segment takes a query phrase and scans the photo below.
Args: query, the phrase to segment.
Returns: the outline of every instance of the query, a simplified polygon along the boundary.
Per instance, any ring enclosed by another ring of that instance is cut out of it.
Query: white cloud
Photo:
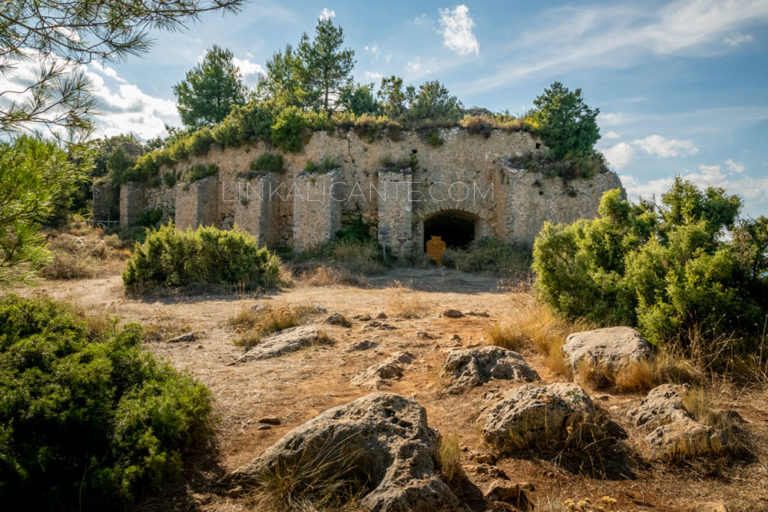
[[[723,39],[723,42],[731,46],[738,46],[744,43],[752,41],[753,37],[751,34],[746,34],[736,33],[731,35],[727,36]]]
[[[620,112],[616,113],[600,113],[598,116],[598,120],[601,124],[612,125],[616,125],[621,123],[623,117],[623,113]]]
[[[382,74],[377,72],[365,71],[364,74],[366,80],[371,81],[378,82],[383,78]]]
[[[653,155],[663,158],[696,155],[700,150],[689,140],[679,140],[666,138],[656,134],[647,136],[643,139],[637,139],[632,143],[647,153]]]
[[[472,29],[475,23],[469,15],[469,10],[467,6],[462,4],[453,8],[439,9],[441,31],[443,38],[443,44],[453,51],[462,55],[479,54],[479,44],[472,31]]]
[[[372,44],[374,45],[366,45],[363,50],[370,52],[375,55],[379,53],[379,48],[377,43]]]
[[[764,0],[678,0],[664,4],[659,10],[650,10],[640,4],[616,4],[582,7],[557,7],[541,14],[539,23],[506,46],[498,48],[498,56],[503,61],[512,61],[514,65],[498,66],[502,71],[476,80],[472,85],[474,91],[503,87],[515,80],[533,75],[562,75],[572,69],[584,70],[599,68],[626,68],[652,55],[677,55],[698,56],[723,54],[734,49],[733,43],[745,42],[735,35],[748,28],[758,26],[768,21],[768,2]]]
[[[335,11],[333,10],[329,10],[328,8],[324,8],[321,13],[319,17],[320,20],[328,20],[335,17],[336,15]]]
[[[407,70],[413,73],[417,73],[421,70],[422,66],[421,58],[419,57],[415,57],[415,58],[407,62],[406,66]]]
[[[743,172],[746,168],[747,167],[742,164],[740,164],[731,159],[729,159],[725,162],[730,172],[740,173]]]
[[[233,57],[233,62],[239,69],[242,76],[244,77],[255,74],[266,74],[264,69],[261,65],[252,62],[247,59],[240,59],[236,57]]]
[[[634,159],[636,152],[629,143],[621,142],[607,149],[602,150],[602,152],[609,164],[616,169],[623,169],[628,163]]]
[[[620,136],[616,131],[610,130],[601,136],[604,139],[611,140],[620,138]]]

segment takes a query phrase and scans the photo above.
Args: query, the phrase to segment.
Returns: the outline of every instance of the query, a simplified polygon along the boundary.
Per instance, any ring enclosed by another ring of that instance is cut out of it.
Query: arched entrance
[[[426,242],[430,240],[432,236],[439,235],[449,248],[464,248],[474,241],[476,236],[476,230],[479,219],[476,215],[466,212],[458,210],[446,210],[434,214],[424,220],[424,245],[423,249],[426,250]]]

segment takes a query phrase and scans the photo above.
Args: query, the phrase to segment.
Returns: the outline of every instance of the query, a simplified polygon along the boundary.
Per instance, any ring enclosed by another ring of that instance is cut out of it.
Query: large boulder
[[[485,440],[503,450],[537,447],[545,448],[563,441],[568,437],[569,430],[589,428],[596,424],[596,413],[592,400],[580,386],[570,383],[555,383],[550,385],[528,384],[521,387],[504,398],[487,413],[482,433]]]
[[[587,364],[599,370],[601,374],[611,378],[624,366],[650,360],[653,356],[650,344],[634,329],[630,327],[610,327],[599,329],[573,333],[568,336],[562,347],[562,351],[566,360],[573,370],[577,371],[581,365]]]
[[[419,404],[396,394],[374,393],[358,399],[348,404],[328,410],[287,434],[256,459],[235,471],[227,480],[230,484],[253,485],[270,480],[270,476],[292,472],[296,480],[306,473],[314,486],[327,479],[342,478],[363,485],[360,505],[363,510],[374,512],[423,512],[464,510],[458,498],[438,476],[437,455],[439,444],[438,434],[428,426],[426,412]]]
[[[443,377],[451,381],[448,391],[454,393],[459,392],[469,387],[479,386],[492,379],[503,379],[528,382],[539,381],[540,377],[535,370],[531,369],[519,353],[495,345],[478,348],[451,350],[448,355],[441,371]]]
[[[302,348],[319,344],[329,343],[328,338],[321,333],[316,326],[312,325],[295,327],[283,330],[266,338],[235,361],[237,363],[279,357],[287,353],[297,351]]]
[[[696,421],[684,407],[683,399],[690,389],[687,385],[663,384],[651,390],[638,407],[627,412],[630,420],[637,426],[653,430],[645,436],[644,441],[652,458],[661,459],[684,459],[721,451],[725,446],[726,438],[714,428]]]

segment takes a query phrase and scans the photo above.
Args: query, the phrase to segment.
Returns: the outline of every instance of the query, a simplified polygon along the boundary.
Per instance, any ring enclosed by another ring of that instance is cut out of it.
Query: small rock
[[[257,428],[258,432],[259,431],[271,430],[272,427],[269,425],[259,425]]]
[[[454,309],[449,309],[443,312],[443,316],[449,318],[460,318],[464,317],[464,315],[461,311]]]
[[[279,418],[275,417],[266,417],[258,420],[258,423],[269,425],[279,425],[281,424],[281,420]]]
[[[487,318],[490,316],[487,312],[478,312],[472,311],[467,313],[467,316],[473,316]]]
[[[376,342],[366,339],[352,344],[348,346],[345,350],[345,352],[361,351],[370,349],[375,347],[378,345]]]
[[[434,339],[434,337],[428,333],[424,331],[418,331],[416,334],[417,339],[418,338],[425,339]]]
[[[568,336],[562,347],[562,351],[566,360],[573,370],[578,370],[580,365],[587,363],[598,369],[603,374],[612,378],[618,370],[629,364],[647,361],[653,358],[653,353],[650,345],[637,330],[630,327],[610,327],[599,329],[573,333]]]
[[[190,342],[195,341],[196,337],[194,332],[189,332],[173,338],[167,340],[167,343],[186,342]]]
[[[376,318],[381,319],[388,319],[388,315],[386,313],[382,312],[380,312],[376,317]]]
[[[258,360],[279,357],[287,353],[293,352],[305,347],[314,345],[320,343],[330,343],[325,337],[320,336],[320,332],[316,326],[311,325],[309,326],[302,326],[285,329],[264,339],[257,345],[231,364],[241,363],[253,360]]]
[[[686,512],[729,512],[727,507],[724,503],[720,502],[703,502],[692,506],[687,509],[686,508]]]
[[[371,316],[367,314],[359,314],[353,316],[353,319],[361,321],[369,321],[371,320]]]
[[[496,464],[497,458],[494,454],[488,453],[480,453],[475,456],[476,463],[485,464]]]
[[[409,364],[415,360],[415,356],[407,352],[399,352],[393,354],[383,362],[371,366],[363,372],[352,379],[352,384],[371,389],[379,389],[388,385],[388,380],[398,380],[402,378],[404,371],[403,365]]]
[[[250,308],[251,311],[258,312],[267,309],[265,305],[261,304],[256,304]]]
[[[319,306],[320,305],[315,305],[313,308],[314,313],[320,314],[324,314],[327,313],[327,309],[324,308]]]
[[[489,464],[482,463],[475,466],[467,466],[467,470],[488,478],[498,479],[509,480],[509,478],[504,471],[497,467]]]
[[[453,381],[448,390],[452,393],[458,393],[469,387],[479,386],[493,379],[500,379],[530,382],[540,380],[539,376],[535,370],[531,369],[522,357],[514,351],[495,346],[486,346],[481,348],[462,349],[449,352],[441,371],[442,376]]]
[[[461,341],[462,338],[457,334],[453,334],[453,336],[451,338],[452,341]]]
[[[486,488],[484,496],[487,501],[508,503],[514,505],[517,509],[524,510],[529,510],[531,505],[524,492],[518,484],[510,484],[507,482],[497,480],[490,483]]]
[[[689,389],[688,385],[666,384],[662,384],[652,389],[642,401],[640,405],[628,412],[628,416],[636,426],[650,425],[655,426],[676,421],[682,419],[691,417],[683,407],[682,400]]]
[[[325,322],[332,325],[336,325],[341,326],[347,328],[351,328],[351,322],[343,315],[337,312],[327,318]]]

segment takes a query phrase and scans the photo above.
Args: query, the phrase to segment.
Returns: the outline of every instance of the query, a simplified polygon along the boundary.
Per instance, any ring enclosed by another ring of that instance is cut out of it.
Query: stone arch
[[[441,209],[424,215],[416,222],[414,227],[416,247],[420,247],[422,251],[426,250],[426,243],[432,235],[440,235],[449,247],[458,248],[465,247],[473,241],[494,234],[490,224],[476,213],[470,211],[458,209]]]

